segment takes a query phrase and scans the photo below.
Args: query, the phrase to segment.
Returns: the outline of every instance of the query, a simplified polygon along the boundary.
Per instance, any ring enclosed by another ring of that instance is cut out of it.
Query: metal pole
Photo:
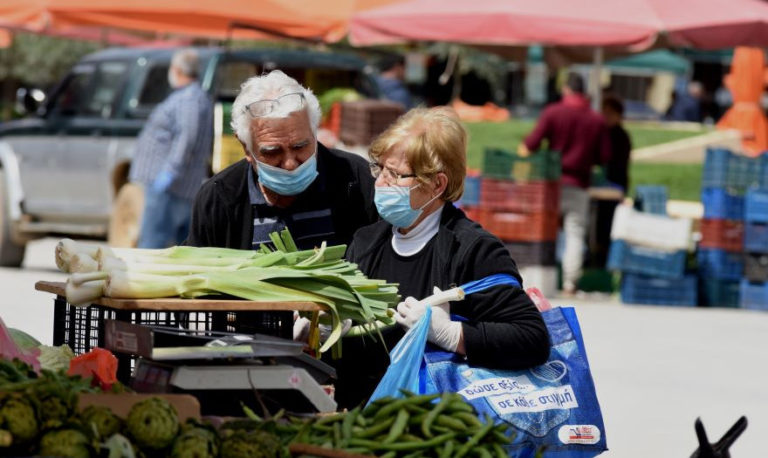
[[[601,76],[604,59],[604,49],[598,46],[594,48],[593,52],[592,81],[591,87],[592,89],[592,106],[594,110],[599,112],[601,110],[602,100],[602,95]]]

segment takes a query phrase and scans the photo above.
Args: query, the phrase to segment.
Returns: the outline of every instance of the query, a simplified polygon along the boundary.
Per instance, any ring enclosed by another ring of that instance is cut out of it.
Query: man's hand
[[[432,305],[432,314],[428,336],[428,340],[434,344],[444,349],[452,352],[456,352],[462,335],[462,326],[460,322],[451,321],[449,303],[438,304]],[[427,305],[421,303],[412,297],[408,297],[406,300],[398,304],[395,319],[399,324],[408,329],[414,326],[425,313]],[[434,293],[440,292],[439,288],[435,288]]]
[[[518,156],[525,158],[529,156],[530,156],[531,152],[525,144],[526,143],[520,143],[517,149],[517,152]]]

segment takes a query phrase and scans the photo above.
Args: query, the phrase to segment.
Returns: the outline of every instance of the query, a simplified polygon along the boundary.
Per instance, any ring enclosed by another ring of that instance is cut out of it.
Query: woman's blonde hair
[[[399,118],[377,138],[373,142],[369,151],[370,158],[377,163],[381,156],[395,147],[403,148],[408,162],[418,180],[427,182],[440,172],[445,173],[448,179],[446,189],[443,198],[447,201],[453,202],[459,199],[463,193],[466,164],[467,133],[454,110],[448,107],[414,108]]]

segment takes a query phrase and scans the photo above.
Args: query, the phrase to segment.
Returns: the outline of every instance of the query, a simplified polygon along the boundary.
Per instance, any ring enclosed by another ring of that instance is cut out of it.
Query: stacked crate
[[[744,300],[749,294],[745,296],[744,291],[751,291],[753,287],[749,280],[744,278],[746,261],[759,260],[760,251],[751,254],[746,254],[755,243],[759,243],[759,222],[755,221],[751,223],[745,220],[747,201],[755,201],[756,197],[750,198],[760,186],[766,172],[765,159],[744,157],[722,148],[709,148],[707,152],[702,177],[702,191],[701,198],[704,208],[704,216],[700,227],[701,237],[697,254],[702,302],[705,306],[737,307],[745,305]],[[748,226],[750,234],[748,243],[746,234]]]
[[[695,306],[697,302],[697,280],[695,275],[686,274],[686,261],[691,229],[691,221],[686,219],[677,219],[658,214],[642,212],[626,206],[618,206],[614,215],[607,267],[622,274],[621,289],[621,301],[628,304],[670,305],[672,306]],[[653,207],[660,213],[660,204]]]
[[[543,151],[537,152],[528,157],[522,157],[506,150],[496,149],[485,149],[480,175],[470,174],[466,179],[462,205],[468,216],[503,241],[511,256],[517,264],[526,286],[536,286],[546,295],[554,295],[557,289],[557,273],[555,257],[555,243],[559,226],[560,178],[560,156],[557,152]]]
[[[745,204],[745,228],[744,239],[745,261],[745,275],[740,284],[741,302],[742,307],[751,309],[768,310],[768,155],[763,155],[764,174],[761,189],[750,190],[746,195]]]

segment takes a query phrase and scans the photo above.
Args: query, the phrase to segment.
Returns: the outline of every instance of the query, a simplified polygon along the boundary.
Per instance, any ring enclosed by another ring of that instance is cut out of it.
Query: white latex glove
[[[462,333],[462,327],[460,322],[451,321],[449,303],[432,304],[432,314],[428,336],[428,340],[432,343],[448,351],[455,352],[458,346]],[[402,302],[398,304],[395,316],[395,321],[407,329],[409,329],[414,326],[425,313],[427,305],[421,303],[413,297],[408,297]],[[434,293],[440,293],[439,289],[435,286]]]

